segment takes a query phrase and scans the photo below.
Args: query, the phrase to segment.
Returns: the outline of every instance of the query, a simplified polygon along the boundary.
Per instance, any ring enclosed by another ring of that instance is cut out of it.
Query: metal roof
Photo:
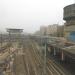
[[[15,33],[19,33],[23,32],[23,29],[19,29],[7,28],[7,32]]]

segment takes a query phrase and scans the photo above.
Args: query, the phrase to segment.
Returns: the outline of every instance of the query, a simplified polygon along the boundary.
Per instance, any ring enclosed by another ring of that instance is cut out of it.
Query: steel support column
[[[61,60],[64,61],[64,52],[62,50],[61,56]]]
[[[56,54],[56,48],[54,46],[54,57]]]

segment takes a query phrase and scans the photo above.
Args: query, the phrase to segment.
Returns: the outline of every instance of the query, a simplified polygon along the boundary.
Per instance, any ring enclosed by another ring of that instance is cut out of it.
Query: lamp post
[[[2,38],[2,32],[1,35],[1,50],[2,48],[2,41],[3,43]]]
[[[46,60],[47,62],[46,58],[47,48],[47,38],[45,38],[45,44],[44,55],[44,75],[46,75]]]
[[[10,56],[10,46],[9,49],[9,71],[11,69],[10,66],[11,57]],[[8,35],[9,35],[9,43],[11,46],[11,37],[10,39],[11,35],[10,37],[10,31]],[[9,72],[9,74],[10,74],[10,73]]]

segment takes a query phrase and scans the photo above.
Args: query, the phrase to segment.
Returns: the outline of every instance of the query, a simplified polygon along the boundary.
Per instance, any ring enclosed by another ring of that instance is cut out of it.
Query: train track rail
[[[26,44],[25,44],[23,48],[25,48],[23,50],[25,51],[23,51],[25,54],[25,56],[23,60],[25,60],[26,63],[25,62],[27,70],[27,75],[38,75],[35,64],[36,64],[36,61],[34,57],[34,54],[32,54],[32,50],[30,49],[32,49],[29,43],[28,43]],[[25,47],[26,45],[26,49]],[[26,58],[27,59],[25,59],[25,58]]]
[[[14,75],[44,75],[44,67],[45,69],[46,71],[46,75],[70,75],[68,74],[64,71],[63,72],[62,68],[51,59],[47,58],[46,61],[46,66],[45,68],[44,66],[44,58],[41,57],[40,50],[42,49],[38,48],[40,46],[37,47],[38,44],[35,44],[35,42],[31,40],[27,39],[29,40],[24,41],[23,44],[23,50],[22,48],[23,52],[23,55],[22,55],[15,59],[16,61],[15,66],[18,68],[16,69],[20,69],[15,71],[19,72],[21,73],[17,73]],[[16,66],[19,66],[20,64],[20,67],[19,68]],[[16,60],[17,59],[19,60],[19,62]]]
[[[46,67],[46,70],[48,72],[48,74],[50,74],[50,75],[72,75],[68,72],[60,65],[56,63],[55,61],[53,61],[53,59],[50,59],[48,58],[46,60],[47,61],[47,64],[46,65],[47,67]],[[35,47],[35,51],[38,51],[38,50],[36,50],[36,46],[34,46]],[[39,54],[38,54],[38,57],[39,57]],[[38,48],[39,49],[39,48]],[[49,72],[48,72],[49,71]]]
[[[52,73],[50,74],[55,75],[67,75],[60,69],[62,68],[60,68],[49,59],[48,60],[47,65],[49,69],[50,69]]]

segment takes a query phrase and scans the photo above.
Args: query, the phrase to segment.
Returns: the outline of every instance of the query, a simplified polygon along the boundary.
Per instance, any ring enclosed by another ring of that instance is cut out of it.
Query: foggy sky
[[[64,20],[63,22],[63,8],[67,5],[74,3],[74,0],[0,0],[0,31],[5,31],[6,28],[23,28],[25,32],[34,32],[39,29],[39,27],[42,25],[46,25],[44,26],[51,24],[63,24]]]

